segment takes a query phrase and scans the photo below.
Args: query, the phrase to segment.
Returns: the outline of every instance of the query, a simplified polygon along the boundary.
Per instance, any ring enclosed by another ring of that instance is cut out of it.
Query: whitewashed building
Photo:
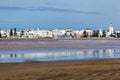
[[[86,31],[88,37],[94,36],[93,35],[94,31],[89,28],[88,28],[84,31]]]
[[[76,30],[74,31],[75,37],[76,39],[80,39],[83,35],[84,30]]]
[[[106,33],[106,37],[117,37],[116,33],[115,35],[114,25],[112,24],[110,24],[109,29],[110,30]]]
[[[103,35],[103,30],[101,29],[99,29],[99,34],[98,35],[99,37],[103,37],[104,33]]]
[[[6,38],[7,36],[7,35],[6,31],[2,30],[0,32],[1,33],[1,37]]]
[[[50,30],[37,30],[35,33],[36,37],[41,38],[52,38],[53,36],[53,32]]]
[[[23,36],[25,39],[25,37],[28,38],[35,38],[34,31],[33,29],[28,29],[30,30],[26,30]]]
[[[64,30],[56,29],[52,31],[53,33],[53,38],[55,39],[59,38],[57,37],[60,36],[65,35],[66,31]]]
[[[111,23],[109,27],[109,32],[110,34],[114,34],[114,25]]]

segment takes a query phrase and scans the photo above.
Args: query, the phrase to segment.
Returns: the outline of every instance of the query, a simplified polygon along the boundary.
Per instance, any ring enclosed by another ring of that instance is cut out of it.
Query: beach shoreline
[[[91,37],[87,37],[89,38],[85,38],[73,39],[75,38],[71,39],[59,39],[47,38],[0,38],[0,40],[120,40],[120,38],[108,37],[109,38],[105,37],[101,38],[97,37],[93,38]]]
[[[104,80],[118,80],[120,79],[119,74],[120,76],[119,70],[120,72],[120,59],[103,59],[101,60],[94,60],[76,61],[70,61],[52,62],[35,62],[13,63],[0,63],[0,80]]]
[[[120,72],[119,74],[120,68],[120,59],[99,59],[95,60],[95,59],[93,60],[78,60],[60,61],[43,62],[37,61],[29,61],[18,63],[0,63],[0,80],[119,80],[120,78]],[[27,40],[21,39],[17,39],[19,40],[13,39],[0,39],[0,50],[21,50],[42,49],[56,49],[54,48],[63,49],[80,49],[85,48],[83,49],[92,48],[105,48],[118,47],[120,46],[119,40],[79,40],[47,40],[29,39],[25,39]]]

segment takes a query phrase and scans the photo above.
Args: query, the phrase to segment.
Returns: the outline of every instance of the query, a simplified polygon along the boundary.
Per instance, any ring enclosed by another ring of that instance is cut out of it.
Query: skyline
[[[119,7],[120,7],[119,3],[120,1],[118,0],[99,0],[101,1],[93,0],[86,1],[84,0],[65,0],[67,1],[61,0],[56,1],[52,0],[44,0],[46,1],[40,0],[25,0],[27,1],[21,0],[13,0],[15,1],[7,0],[3,0],[5,1],[0,1],[0,14],[1,12],[0,19],[0,28],[4,29],[13,28],[15,27],[19,29],[24,29],[31,28],[35,29],[39,27],[42,29],[47,29],[66,28],[68,27],[74,29],[83,29],[87,28],[98,29],[103,29],[107,30],[109,25],[112,22],[114,24],[115,28],[120,30],[119,25],[120,25],[119,21],[120,17],[120,11]]]

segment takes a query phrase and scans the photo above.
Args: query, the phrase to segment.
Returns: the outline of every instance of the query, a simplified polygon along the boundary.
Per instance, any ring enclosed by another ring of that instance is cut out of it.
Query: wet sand
[[[63,49],[67,48],[71,49],[75,49],[90,48],[97,48],[101,47],[99,48],[103,47],[101,48],[107,47],[105,48],[113,46],[118,47],[120,46],[119,40],[47,40],[31,39],[0,39],[0,50],[11,50],[16,49],[14,50],[21,49],[52,49],[56,48]]]
[[[100,60],[82,61],[73,61],[55,62],[46,62],[42,63],[38,62],[18,63],[8,64],[0,64],[0,80],[120,80],[120,59],[113,59],[109,60]]]

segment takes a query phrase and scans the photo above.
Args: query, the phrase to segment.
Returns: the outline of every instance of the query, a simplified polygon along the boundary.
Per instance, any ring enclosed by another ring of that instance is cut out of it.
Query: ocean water
[[[0,50],[0,63],[10,63],[21,62],[36,61],[56,61],[71,60],[84,60],[99,59],[105,59],[116,58],[120,58],[120,48],[110,47],[112,48],[106,48],[90,49],[49,49],[33,50]]]

